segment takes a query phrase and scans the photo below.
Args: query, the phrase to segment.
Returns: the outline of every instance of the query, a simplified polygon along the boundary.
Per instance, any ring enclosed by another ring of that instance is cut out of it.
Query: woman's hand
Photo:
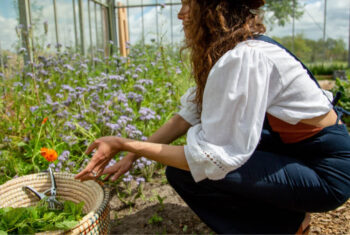
[[[93,179],[100,177],[103,173],[106,166],[109,162],[118,152],[122,151],[122,139],[118,137],[112,136],[106,136],[108,137],[103,137],[95,140],[87,149],[85,153],[88,155],[95,149],[97,149],[88,165],[85,168],[85,169],[75,176],[75,179],[79,179],[83,181]]]
[[[132,166],[134,161],[138,158],[137,157],[135,154],[131,153],[129,153],[123,158],[112,166],[105,169],[102,174],[108,174],[106,178],[104,180],[112,179],[110,180],[112,181],[116,181],[120,176],[124,174],[131,169]]]

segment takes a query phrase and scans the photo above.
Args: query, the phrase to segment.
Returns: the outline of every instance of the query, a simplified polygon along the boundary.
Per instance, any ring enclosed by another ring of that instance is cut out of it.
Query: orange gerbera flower
[[[47,161],[52,162],[56,160],[58,156],[57,152],[53,149],[49,149],[44,147],[42,149],[41,147],[40,153]]]
[[[48,119],[49,118],[45,117],[42,122],[42,125],[46,123]]]

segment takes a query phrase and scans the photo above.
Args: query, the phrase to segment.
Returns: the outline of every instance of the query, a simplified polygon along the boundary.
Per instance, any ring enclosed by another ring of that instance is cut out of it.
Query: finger
[[[107,175],[103,180],[104,181],[108,181],[113,174],[111,173]]]
[[[84,181],[91,180],[95,179],[95,177],[91,175],[91,173],[87,174],[86,174],[80,177],[79,180],[83,182]]]
[[[89,163],[84,169],[84,170],[79,173],[75,176],[75,179],[80,179],[85,178],[85,176],[90,174],[94,169],[97,165],[98,163],[96,159],[95,157],[94,159],[95,155],[92,160]]]
[[[75,179],[80,179],[86,175],[90,173],[90,171],[86,168],[83,170],[75,176]]]
[[[94,141],[93,143],[89,145],[85,152],[86,155],[89,155],[94,149],[98,147],[99,143],[98,141]]]
[[[111,181],[113,181],[113,182],[117,180],[121,175],[125,173],[126,172],[124,172],[120,170],[116,172],[112,178]]]

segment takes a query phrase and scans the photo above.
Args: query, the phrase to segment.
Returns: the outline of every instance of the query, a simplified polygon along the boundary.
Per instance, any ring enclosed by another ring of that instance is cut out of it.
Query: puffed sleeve
[[[194,125],[200,122],[200,117],[197,111],[197,106],[196,104],[192,102],[194,100],[195,96],[195,91],[196,87],[190,87],[186,92],[181,98],[180,100],[181,102],[181,106],[180,110],[177,114],[179,115],[185,120],[193,126]]]
[[[236,48],[223,55],[210,71],[204,92],[201,122],[190,128],[187,134],[187,143],[185,146],[185,154],[193,178],[197,182],[207,178],[214,180],[218,180],[224,178],[228,172],[235,170],[244,164],[250,157],[257,146],[259,141],[263,125],[266,110],[273,97],[277,95],[280,84],[277,82],[271,83],[270,75],[273,65],[265,58],[263,54],[251,47],[238,45]],[[269,90],[271,86],[275,86],[273,90],[269,95]]]

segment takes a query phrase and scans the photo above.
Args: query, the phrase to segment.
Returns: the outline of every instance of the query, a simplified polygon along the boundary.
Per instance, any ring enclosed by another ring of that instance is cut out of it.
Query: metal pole
[[[28,61],[33,62],[29,37],[29,17],[28,10],[29,4],[28,0],[18,0],[19,13],[19,17],[20,25],[23,27],[20,29],[21,33],[22,47],[26,49],[26,53],[23,54],[24,61],[25,65]]]
[[[292,52],[295,52],[295,13],[296,3],[295,1],[297,0],[293,0],[293,14],[292,18],[293,16],[292,25]]]
[[[77,27],[76,12],[76,6],[75,1],[77,0],[72,0],[73,6],[73,17],[74,27],[75,43],[75,49],[77,52],[78,48],[78,36]]]
[[[323,40],[325,43],[326,39],[326,31],[327,15],[327,0],[325,0],[324,3],[324,20],[323,35]]]
[[[94,7],[95,23],[95,27],[96,43],[96,48],[99,48],[99,43],[100,45],[99,41],[98,32],[98,28],[97,13],[97,5],[98,4],[94,3]]]
[[[142,22],[142,45],[146,44],[145,43],[145,38],[144,23],[144,13],[143,0],[141,0],[141,6],[142,4],[141,10],[141,14],[142,18],[141,16]]]
[[[83,14],[83,5],[82,0],[80,0],[78,1],[79,5],[78,4],[79,12],[79,18],[80,34],[80,40],[81,46],[80,44],[81,52],[84,56],[85,52],[84,37],[84,31]]]
[[[170,21],[171,25],[171,46],[173,46],[173,9],[172,0],[170,0],[170,4],[171,4],[170,8],[170,12],[171,22]]]
[[[34,61],[35,49],[34,43],[34,39],[33,35],[34,31],[32,23],[31,8],[30,3],[29,1],[28,8],[29,26],[30,24],[29,30],[30,28],[29,33],[31,41],[31,46],[32,52],[31,57],[31,61]]]
[[[156,36],[157,38],[156,37],[157,43],[158,45],[159,43],[159,33],[158,18],[158,0],[156,0],[156,6],[157,4],[156,9]]]
[[[92,31],[91,18],[91,14],[90,9],[91,11],[90,4],[90,0],[88,0],[88,15],[89,31],[90,42],[91,58],[95,57],[94,56],[94,51],[92,37]]]
[[[108,10],[109,16],[109,27],[110,31],[109,36],[110,36],[110,40],[113,41],[113,45],[117,46],[116,31],[116,19],[115,8],[115,4],[114,0],[109,0],[109,6]],[[111,52],[112,54],[114,50],[114,46],[111,46]]]
[[[100,6],[100,10],[101,22],[101,27],[102,33],[101,31],[102,39],[102,43],[103,49],[105,52],[106,46],[106,42],[105,27],[104,11],[104,7]]]
[[[56,0],[53,0],[54,14],[55,27],[56,39],[56,44],[57,50],[59,53],[60,49],[59,40],[58,28],[57,15]]]

